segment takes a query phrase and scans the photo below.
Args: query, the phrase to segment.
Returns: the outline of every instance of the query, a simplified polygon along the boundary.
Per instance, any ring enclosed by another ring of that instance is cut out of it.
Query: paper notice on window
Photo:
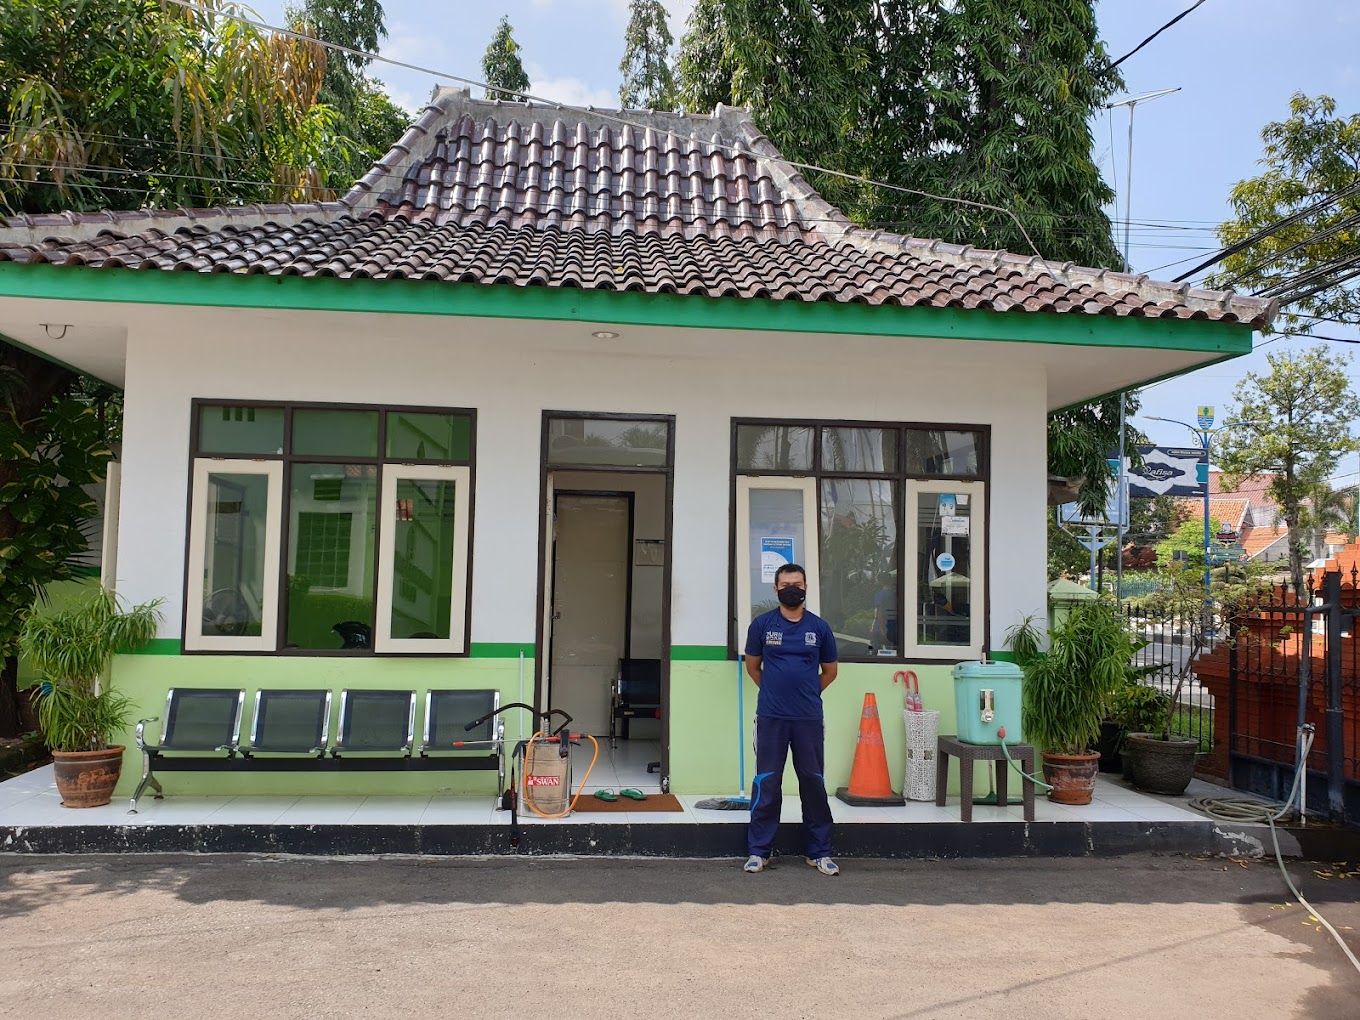
[[[794,541],[792,537],[762,537],[760,550],[761,554],[761,574],[763,583],[774,583],[779,568],[794,561]]]
[[[970,532],[970,518],[965,516],[943,516],[941,520],[941,534],[947,536],[968,536]]]

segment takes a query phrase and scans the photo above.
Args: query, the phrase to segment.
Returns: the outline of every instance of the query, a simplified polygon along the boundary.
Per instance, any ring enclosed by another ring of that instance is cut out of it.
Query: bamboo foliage
[[[126,726],[130,701],[102,680],[115,654],[138,649],[154,639],[160,617],[160,599],[125,609],[116,593],[102,588],[87,600],[53,613],[31,613],[25,620],[20,633],[20,644],[42,682],[39,704],[39,723],[50,749],[57,751],[99,750],[109,746],[110,739]]]

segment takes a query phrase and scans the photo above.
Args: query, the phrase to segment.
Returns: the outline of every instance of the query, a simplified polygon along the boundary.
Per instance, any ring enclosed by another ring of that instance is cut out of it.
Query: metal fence
[[[1189,667],[1195,657],[1216,647],[1222,639],[1216,630],[1212,616],[1201,619],[1191,619],[1159,613],[1144,606],[1125,604],[1124,611],[1132,631],[1147,643],[1135,654],[1134,665],[1152,669],[1140,681],[1177,698],[1172,714],[1172,731],[1177,734],[1198,739],[1204,753],[1213,749],[1215,699],[1201,686]]]

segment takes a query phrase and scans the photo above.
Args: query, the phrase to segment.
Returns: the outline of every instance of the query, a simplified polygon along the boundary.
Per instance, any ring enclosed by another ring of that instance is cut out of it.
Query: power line
[[[1307,246],[1329,238],[1342,230],[1360,223],[1360,212],[1346,216],[1327,229],[1319,231],[1284,250],[1259,261],[1238,272],[1228,282],[1228,286],[1234,285],[1274,262],[1284,260],[1292,254]]]
[[[1198,0],[1193,5],[1179,14],[1163,25],[1123,56],[1113,62],[1106,71],[1116,68],[1126,60],[1144,48],[1164,32],[1176,24],[1203,4],[1206,0]]]

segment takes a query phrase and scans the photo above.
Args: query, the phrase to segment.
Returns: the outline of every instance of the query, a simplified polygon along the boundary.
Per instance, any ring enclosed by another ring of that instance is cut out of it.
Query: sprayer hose
[[[1196,798],[1189,801],[1189,806],[1216,820],[1231,823],[1266,823],[1270,831],[1276,862],[1288,888],[1298,902],[1332,937],[1355,969],[1360,973],[1360,962],[1333,926],[1304,898],[1295,885],[1284,864],[1275,823],[1292,810],[1292,803],[1297,792],[1313,740],[1313,734],[1309,733],[1302,737],[1300,760],[1289,795],[1284,803],[1238,798]]]

